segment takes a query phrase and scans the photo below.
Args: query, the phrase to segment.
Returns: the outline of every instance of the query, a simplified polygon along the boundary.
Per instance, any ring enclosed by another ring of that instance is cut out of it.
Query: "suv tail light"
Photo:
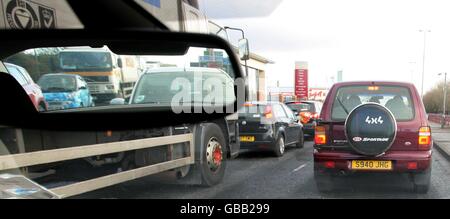
[[[265,118],[269,119],[273,117],[272,108],[271,106],[267,105],[265,109],[264,114]]]
[[[326,138],[325,127],[321,126],[316,126],[315,128],[315,132],[314,143],[317,145],[321,145],[326,144]]]
[[[431,147],[431,131],[430,127],[421,127],[419,130],[418,142],[419,148],[419,149],[424,150],[429,150]]]

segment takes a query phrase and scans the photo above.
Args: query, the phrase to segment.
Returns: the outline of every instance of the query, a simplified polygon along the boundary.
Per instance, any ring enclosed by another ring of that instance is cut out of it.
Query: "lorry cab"
[[[101,104],[109,101],[114,98],[129,95],[131,91],[130,89],[126,93],[125,88],[131,88],[139,77],[138,64],[137,58],[132,56],[119,56],[113,53],[106,47],[101,48],[79,47],[72,47],[61,50],[58,56],[59,66],[62,72],[70,74],[75,74],[81,76],[85,79],[94,98],[96,103]]]

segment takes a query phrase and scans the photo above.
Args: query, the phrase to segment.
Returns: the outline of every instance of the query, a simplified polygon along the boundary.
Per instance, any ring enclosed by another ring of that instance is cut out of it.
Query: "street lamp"
[[[423,32],[424,35],[423,40],[424,38],[423,45],[423,55],[422,70],[422,74],[421,91],[421,97],[423,100],[424,86],[424,79],[425,67],[425,63],[426,47],[426,33],[429,32],[427,33],[431,32],[431,30],[427,30],[423,29],[425,30],[419,30],[419,32]]]
[[[443,101],[443,110],[441,124],[441,128],[444,128],[445,124],[446,110],[446,104],[447,88],[447,84],[446,80],[447,74],[446,72],[444,73],[440,73],[438,74],[439,76],[444,75],[444,86],[443,90],[444,94]]]

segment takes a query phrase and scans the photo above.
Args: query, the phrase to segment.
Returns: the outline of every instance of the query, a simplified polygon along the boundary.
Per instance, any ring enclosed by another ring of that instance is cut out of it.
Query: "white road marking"
[[[296,172],[305,167],[307,164],[302,164],[302,165],[293,170],[292,173],[295,172]]]

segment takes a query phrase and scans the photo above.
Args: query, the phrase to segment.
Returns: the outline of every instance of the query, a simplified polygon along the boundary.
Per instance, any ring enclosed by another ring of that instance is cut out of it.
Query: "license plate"
[[[392,161],[382,161],[364,160],[352,160],[352,169],[361,170],[392,170]]]
[[[243,142],[253,142],[255,141],[255,137],[253,136],[240,136],[240,141]]]

